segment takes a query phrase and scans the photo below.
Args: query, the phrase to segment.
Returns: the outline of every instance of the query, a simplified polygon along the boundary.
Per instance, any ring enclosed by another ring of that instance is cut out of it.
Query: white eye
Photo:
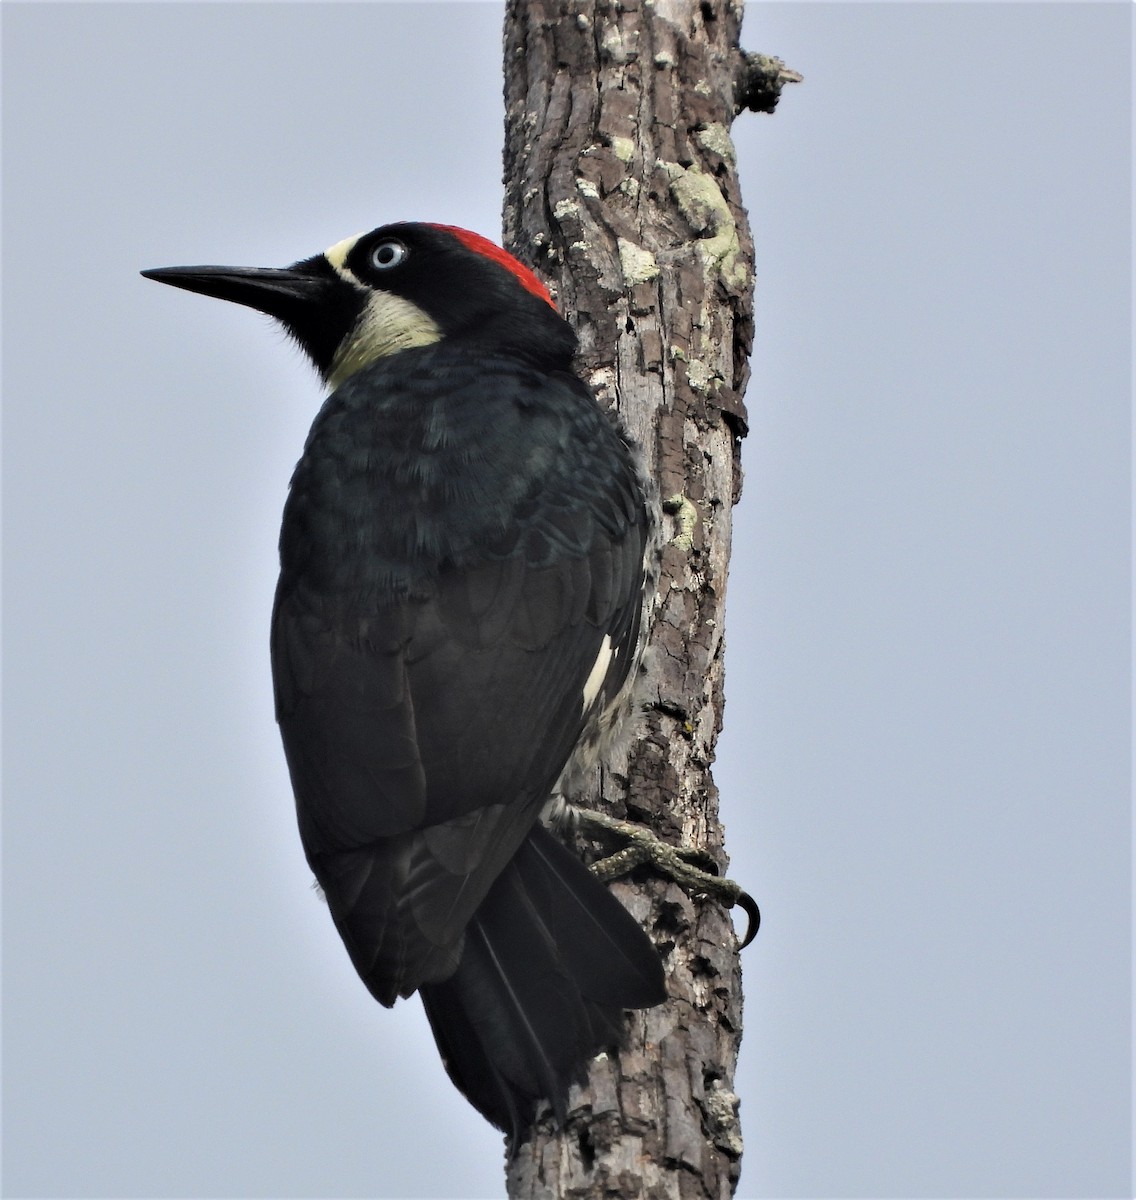
[[[375,245],[371,252],[370,259],[371,265],[378,270],[386,270],[399,266],[408,256],[408,251],[405,245],[399,241],[392,239],[386,239]]]

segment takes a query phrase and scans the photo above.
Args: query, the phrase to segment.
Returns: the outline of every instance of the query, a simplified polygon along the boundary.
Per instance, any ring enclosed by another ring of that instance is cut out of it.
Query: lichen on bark
[[[666,841],[703,852],[724,875],[727,862],[711,765],[722,718],[724,608],[733,506],[741,491],[740,445],[747,428],[744,394],[753,329],[753,244],[741,199],[730,131],[747,62],[738,45],[742,6],[720,0],[509,0],[505,24],[506,123],[504,228],[506,244],[550,284],[562,311],[578,330],[580,372],[638,441],[661,496],[667,499],[659,596],[647,665],[647,699],[634,739],[597,777],[586,803],[614,816],[646,824]],[[647,1197],[670,1200],[731,1195],[739,1177],[742,1146],[733,1076],[741,1030],[741,984],[735,932],[725,908],[644,870],[611,886],[651,933],[665,958],[669,997],[662,1007],[630,1014],[627,1047],[594,1060],[585,1085],[572,1090],[568,1125],[558,1132],[543,1120],[508,1166],[509,1196],[530,1198]]]

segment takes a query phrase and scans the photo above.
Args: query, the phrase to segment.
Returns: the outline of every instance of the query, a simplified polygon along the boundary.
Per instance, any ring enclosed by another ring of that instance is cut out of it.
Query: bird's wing
[[[509,523],[508,547],[466,566],[444,566],[424,595],[395,601],[351,619],[298,587],[278,597],[272,637],[279,714],[305,845],[359,973],[384,1004],[452,971],[461,953],[461,933],[491,884],[527,834],[590,716],[630,671],[637,637],[646,528],[637,486],[625,455],[615,457],[592,494],[565,504],[555,479],[528,497]]]

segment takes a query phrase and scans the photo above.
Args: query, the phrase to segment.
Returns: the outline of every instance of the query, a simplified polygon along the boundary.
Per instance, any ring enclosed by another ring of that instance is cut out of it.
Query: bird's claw
[[[707,856],[697,851],[679,849],[663,841],[645,827],[590,810],[578,809],[574,813],[578,829],[587,834],[604,838],[617,837],[626,843],[621,849],[591,865],[591,871],[604,883],[623,876],[639,865],[648,864],[692,893],[709,895],[728,909],[739,905],[748,916],[747,928],[740,949],[750,944],[760,928],[760,910],[752,897],[731,880],[695,865],[696,860],[711,865]]]

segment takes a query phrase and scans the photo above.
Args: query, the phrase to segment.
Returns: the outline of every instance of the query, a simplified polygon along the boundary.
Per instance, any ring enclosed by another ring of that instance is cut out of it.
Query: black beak
[[[316,269],[314,263],[307,262],[288,268],[246,268],[213,266],[171,267],[141,271],[142,276],[176,287],[250,307],[290,324],[300,310],[322,300],[328,281],[326,275]]]
[[[253,268],[206,266],[161,268],[142,271],[143,276],[172,286],[250,307],[278,320],[297,341],[326,380],[338,348],[356,322],[366,300],[366,293],[338,276],[324,255],[318,255],[285,268]]]

